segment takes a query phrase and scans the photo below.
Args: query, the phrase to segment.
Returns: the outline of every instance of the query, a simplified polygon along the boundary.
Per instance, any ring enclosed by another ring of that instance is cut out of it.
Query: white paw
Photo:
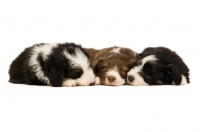
[[[95,85],[100,85],[100,78],[96,76],[95,79]]]
[[[64,80],[62,84],[63,87],[72,87],[76,86],[76,81],[71,79],[66,79],[68,80]]]
[[[187,84],[187,81],[185,76],[183,74],[182,77],[181,85],[183,85]]]

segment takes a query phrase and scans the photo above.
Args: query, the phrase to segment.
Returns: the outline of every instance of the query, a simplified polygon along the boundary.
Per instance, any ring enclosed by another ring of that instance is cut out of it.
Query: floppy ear
[[[93,61],[92,66],[92,67],[94,71],[95,75],[98,75],[100,68],[100,63],[104,60],[103,57],[101,57]]]
[[[141,55],[139,54],[136,55],[137,58],[136,65],[140,65],[142,63],[141,60]]]
[[[56,66],[53,66],[49,67],[47,72],[47,76],[49,80],[51,85],[54,87],[61,87],[62,85],[63,80],[65,73],[65,72],[62,67]]]
[[[139,55],[139,53],[138,55],[136,52],[135,57],[128,56],[131,57],[127,59],[127,62],[130,62],[128,64],[132,66],[133,67],[139,65],[141,62]]]
[[[180,85],[182,79],[181,75],[177,69],[175,68],[173,64],[168,65],[165,69],[164,67],[163,73],[167,76],[169,76],[173,79],[171,80],[175,82],[175,85]]]
[[[153,68],[153,66],[154,64],[150,62],[146,62],[143,67],[144,72],[147,73],[151,73]]]
[[[132,67],[131,68],[137,65],[137,61],[139,60],[135,59],[134,59],[130,58],[132,59],[127,59],[128,64]]]

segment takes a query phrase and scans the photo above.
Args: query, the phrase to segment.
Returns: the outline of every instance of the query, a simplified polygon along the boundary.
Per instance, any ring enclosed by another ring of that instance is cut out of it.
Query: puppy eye
[[[120,71],[124,72],[128,72],[130,70],[128,68],[124,68]]]

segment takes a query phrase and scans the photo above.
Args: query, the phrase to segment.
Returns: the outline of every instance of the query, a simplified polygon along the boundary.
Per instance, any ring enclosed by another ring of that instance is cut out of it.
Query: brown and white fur
[[[86,50],[89,54],[91,60],[91,64],[93,69],[96,76],[95,81],[95,85],[100,85],[98,84],[105,85],[120,86],[126,84],[127,72],[135,65],[138,58],[138,54],[132,50],[128,48],[113,46],[115,47],[111,47],[100,49],[101,50],[90,48],[86,48]]]

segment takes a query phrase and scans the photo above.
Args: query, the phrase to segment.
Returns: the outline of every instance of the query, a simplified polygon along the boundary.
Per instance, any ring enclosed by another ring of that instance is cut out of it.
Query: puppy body
[[[100,84],[105,85],[109,85],[118,86],[122,85],[126,83],[127,73],[134,65],[136,63],[138,55],[137,54],[137,53],[128,48],[126,48],[114,46],[115,47],[110,47],[98,50],[99,49],[86,48],[86,49],[89,54],[91,59],[92,67],[96,76],[95,83],[96,85]]]
[[[9,82],[22,84],[37,85],[50,85],[56,87],[65,86],[88,85],[94,84],[94,75],[93,71],[90,66],[90,62],[88,53],[79,45],[72,43],[65,43],[61,44],[59,43],[55,44],[41,43],[42,44],[37,44],[27,48],[12,62],[10,66],[9,73],[10,77]]]
[[[163,47],[158,47],[152,48],[154,47],[150,47],[145,49],[144,50],[140,55],[140,61],[137,66],[133,67],[128,73],[128,75],[127,79],[129,84],[138,86],[143,85],[181,85],[186,84],[190,82],[189,75],[189,69],[180,56],[174,52],[167,48]]]

